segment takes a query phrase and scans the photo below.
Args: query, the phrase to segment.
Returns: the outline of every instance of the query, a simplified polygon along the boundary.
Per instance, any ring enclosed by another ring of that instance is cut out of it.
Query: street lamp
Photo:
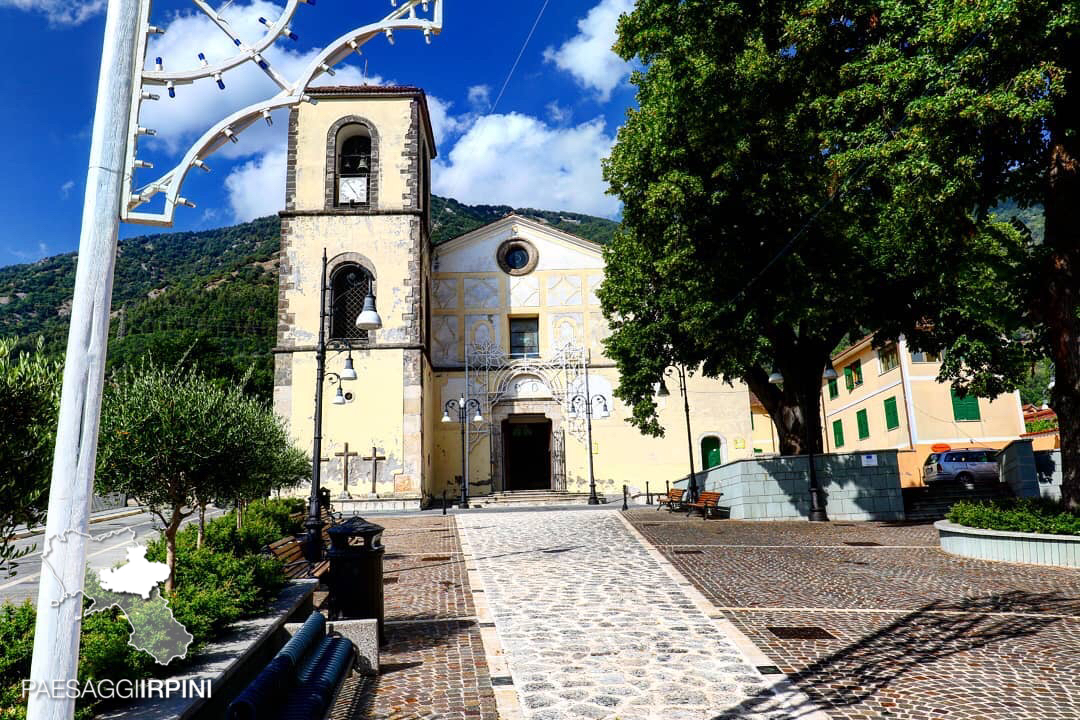
[[[471,422],[479,423],[483,421],[479,400],[472,398],[467,400],[463,396],[458,399],[451,399],[445,405],[441,422],[448,423],[453,421],[450,412],[455,412],[461,428],[462,465],[462,492],[460,504],[460,508],[468,508],[468,491],[467,462],[466,431],[468,416],[468,411],[471,407],[475,412]]]
[[[570,407],[572,412],[578,414],[584,412],[586,423],[586,435],[589,475],[589,494],[588,505],[598,505],[599,501],[596,493],[593,454],[592,431],[592,420],[594,403],[600,405],[601,417],[607,417],[609,413],[607,401],[603,394],[590,395],[588,369],[588,359],[585,366],[585,393],[573,396],[570,400]]]
[[[687,381],[688,372],[682,364],[675,364],[665,370],[664,374],[668,376],[677,375],[680,389],[684,402],[684,409],[686,425],[688,446],[688,454],[690,469],[688,488],[690,494],[691,502],[697,502],[699,494],[694,463],[694,453],[690,419],[690,411],[688,402]],[[657,397],[668,397],[670,393],[662,377],[657,394]]]
[[[332,384],[337,384],[337,390],[332,404],[341,405],[346,402],[341,384],[342,380],[356,379],[357,374],[353,366],[350,343],[339,339],[325,340],[325,330],[328,313],[326,298],[328,287],[327,271],[328,267],[327,254],[324,247],[322,262],[320,297],[320,313],[318,343],[316,349],[316,379],[311,492],[309,498],[308,517],[303,525],[307,531],[304,542],[304,556],[310,563],[322,560],[322,522],[319,497],[321,486],[321,454],[323,389],[324,381],[329,378]],[[363,308],[356,321],[357,327],[364,330],[375,330],[381,328],[381,319],[375,309],[374,297],[369,285]],[[326,354],[328,349],[349,351],[342,373],[327,373],[325,369]],[[331,298],[330,306],[337,301]]]

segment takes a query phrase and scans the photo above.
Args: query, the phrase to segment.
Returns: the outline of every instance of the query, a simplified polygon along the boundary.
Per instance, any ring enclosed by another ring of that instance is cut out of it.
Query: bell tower
[[[421,498],[431,453],[427,447],[433,434],[425,431],[425,390],[431,386],[425,317],[430,267],[430,165],[436,151],[424,91],[411,87],[358,86],[310,88],[311,101],[292,111],[289,120],[285,210],[282,219],[274,399],[275,411],[286,420],[300,447],[313,447],[317,347],[320,318],[320,296],[325,294],[327,352],[322,414],[322,485],[336,499],[367,499],[373,491],[381,498]],[[369,290],[374,294],[383,326],[377,330],[360,330],[355,324]],[[357,379],[339,377],[351,357]],[[324,248],[328,259],[325,277],[321,277]]]

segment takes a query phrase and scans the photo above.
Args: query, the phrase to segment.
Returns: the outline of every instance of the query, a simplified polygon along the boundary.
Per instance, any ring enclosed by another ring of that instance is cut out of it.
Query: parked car
[[[926,484],[937,482],[954,480],[960,482],[990,481],[995,482],[999,480],[999,468],[997,460],[998,451],[991,448],[954,448],[944,452],[930,454],[924,463],[923,478]]]

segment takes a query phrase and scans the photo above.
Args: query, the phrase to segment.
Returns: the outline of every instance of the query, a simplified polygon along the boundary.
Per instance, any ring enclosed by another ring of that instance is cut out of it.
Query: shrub
[[[1047,534],[1080,535],[1080,513],[1068,509],[1059,503],[1044,499],[1007,499],[990,502],[976,502],[962,501],[953,505],[945,517],[951,522],[973,528]]]
[[[36,613],[33,605],[28,601],[18,606],[7,603],[0,607],[0,720],[22,720],[25,716],[25,706],[21,696],[21,681],[29,677],[33,644],[33,636]]]

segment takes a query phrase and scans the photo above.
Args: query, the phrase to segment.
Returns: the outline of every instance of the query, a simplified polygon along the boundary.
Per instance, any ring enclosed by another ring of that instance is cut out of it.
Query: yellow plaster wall
[[[342,98],[319,96],[318,104],[300,103],[296,150],[296,186],[295,207],[298,211],[323,209],[325,201],[326,145],[329,128],[343,116],[358,115],[372,122],[377,131],[379,144],[378,195],[380,209],[402,208],[406,189],[404,172],[407,168],[408,159],[401,155],[411,123],[411,98],[392,97]]]

